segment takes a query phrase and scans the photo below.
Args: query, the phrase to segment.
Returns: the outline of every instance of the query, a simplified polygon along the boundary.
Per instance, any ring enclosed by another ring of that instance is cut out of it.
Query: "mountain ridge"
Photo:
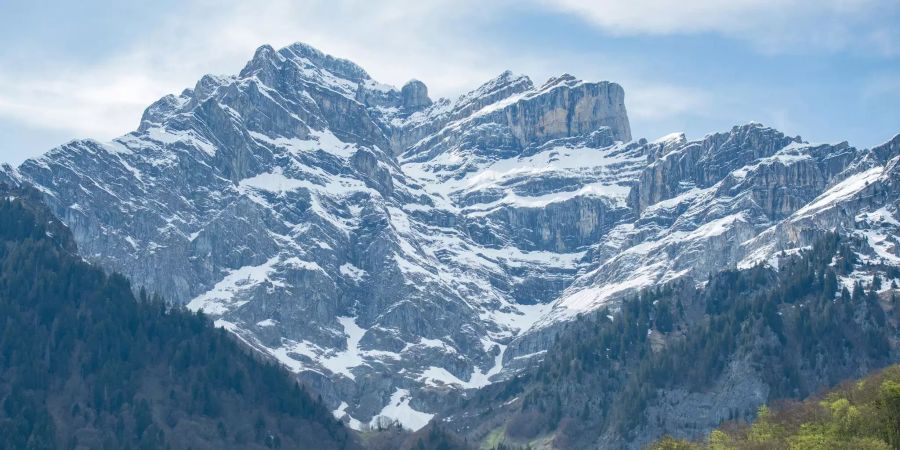
[[[689,276],[699,279],[722,268],[766,260],[781,251],[809,244],[794,231],[776,226],[844,180],[887,162],[900,150],[896,139],[868,151],[846,145],[812,145],[756,123],[693,140],[681,136],[632,141],[621,85],[609,82],[590,83],[563,74],[538,87],[527,77],[505,72],[456,100],[430,100],[424,83],[410,82],[400,89],[373,81],[361,67],[299,43],[278,50],[262,45],[238,76],[205,76],[179,96],[167,95],[147,108],[136,131],[106,143],[89,140],[74,141],[8,172],[40,189],[51,208],[72,230],[83,256],[195,309],[201,308],[250,346],[275,357],[318,390],[337,415],[359,429],[396,419],[416,429],[461,395],[526,369],[548,349],[561,323],[621,299],[643,287]],[[891,224],[872,237],[891,261]],[[834,220],[815,214],[806,226],[828,228]],[[881,197],[886,217],[897,216],[896,205]]]

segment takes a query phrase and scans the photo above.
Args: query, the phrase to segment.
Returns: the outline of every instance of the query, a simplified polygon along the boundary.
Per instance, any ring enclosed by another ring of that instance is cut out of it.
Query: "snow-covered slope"
[[[627,292],[686,276],[702,279],[712,272],[734,266],[744,256],[744,243],[814,199],[824,190],[843,176],[846,167],[865,153],[843,144],[833,145],[812,145],[757,124],[748,124],[724,133],[710,135],[699,141],[687,142],[682,135],[648,144],[649,163],[643,168],[638,181],[629,192],[629,203],[636,216],[634,221],[619,224],[593,249],[594,259],[589,269],[572,284],[554,305],[554,309],[543,322],[551,321],[594,309]]]
[[[425,84],[414,80],[399,89],[376,82],[361,67],[299,43],[277,50],[263,45],[238,76],[204,76],[194,88],[162,98],[147,109],[137,130],[110,142],[75,140],[5,173],[35,185],[73,232],[83,255],[193,309],[202,310],[251,346],[277,359],[319,390],[338,415],[357,428],[398,418],[406,427],[419,428],[462,390],[481,387],[519,370],[542,353],[559,322],[611,302],[641,287],[687,276],[701,279],[714,270],[767,259],[775,252],[801,244],[796,227],[833,228],[833,218],[795,225],[857,195],[860,183],[880,181],[899,146],[894,142],[870,151],[843,145],[811,145],[755,123],[693,141],[677,134],[655,141],[632,141],[622,87],[611,82],[590,83],[564,74],[536,87],[529,78],[507,72],[455,100],[430,100]],[[884,199],[859,213],[888,224],[897,217],[896,206]],[[888,230],[872,235],[884,255],[896,255]],[[843,225],[856,230],[860,220]]]

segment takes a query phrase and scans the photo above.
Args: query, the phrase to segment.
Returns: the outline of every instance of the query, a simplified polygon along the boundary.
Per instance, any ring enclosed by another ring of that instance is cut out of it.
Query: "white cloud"
[[[435,95],[456,94],[502,71],[502,60],[492,57],[492,48],[475,43],[463,25],[477,21],[486,8],[474,8],[471,0],[420,2],[393,0],[374,2],[355,0],[295,2],[284,0],[272,0],[262,5],[255,2],[194,0],[180,9],[164,14],[154,29],[119,52],[99,61],[87,61],[76,66],[56,65],[47,61],[38,69],[7,67],[0,75],[0,116],[33,126],[69,131],[77,135],[107,139],[136,128],[142,109],[161,96],[190,87],[205,73],[236,74],[260,44],[268,43],[277,48],[298,41],[307,42],[329,53],[355,61],[381,81],[399,85],[413,77],[426,80]]]
[[[114,73],[93,70],[85,73],[61,75],[57,78],[18,78],[0,74],[0,115],[9,116],[29,126],[76,132],[81,135],[108,138],[136,126],[139,115],[156,93],[165,88],[165,83],[153,79],[151,74],[144,75],[126,72]]]
[[[656,35],[712,33],[748,40],[768,51],[791,51],[800,48],[815,48],[831,50],[877,46],[876,51],[891,54],[895,53],[898,35],[895,24],[888,17],[896,17],[900,7],[895,0],[628,0],[540,0],[545,7],[575,14],[611,33],[625,35],[651,34]]]

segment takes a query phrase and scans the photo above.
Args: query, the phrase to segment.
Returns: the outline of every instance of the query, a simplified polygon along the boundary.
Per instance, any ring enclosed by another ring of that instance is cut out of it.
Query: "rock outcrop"
[[[407,111],[415,111],[420,110],[431,105],[432,102],[428,95],[427,87],[424,83],[418,80],[411,80],[404,85],[401,90],[401,104],[403,109]]]

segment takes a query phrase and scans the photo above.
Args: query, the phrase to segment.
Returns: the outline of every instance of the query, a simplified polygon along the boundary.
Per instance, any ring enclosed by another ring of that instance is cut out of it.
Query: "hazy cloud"
[[[837,50],[852,48],[856,50],[865,49],[895,55],[899,33],[895,22],[900,14],[900,4],[893,0],[684,0],[677,1],[665,0],[543,0],[543,5],[548,8],[557,8],[580,16],[599,27],[612,33],[628,35],[639,34],[658,35],[712,33],[747,40],[768,51],[794,51],[806,49]]]
[[[304,41],[335,55],[354,60],[384,82],[399,84],[413,77],[426,80],[436,94],[455,94],[482,81],[499,70],[500,65],[484,63],[491,58],[490,49],[470,42],[461,28],[455,35],[452,26],[471,20],[466,14],[475,12],[458,1],[414,2],[402,1],[370,2],[353,0],[320,2],[269,1],[263,7],[255,2],[212,2],[201,0],[187,3],[184,8],[162,16],[156,27],[121,51],[102,60],[59,66],[45,60],[37,71],[26,67],[0,72],[0,115],[28,124],[72,131],[80,135],[110,138],[136,127],[142,109],[161,96],[190,87],[205,73],[236,73],[260,44],[269,43],[277,48],[298,41]]]

